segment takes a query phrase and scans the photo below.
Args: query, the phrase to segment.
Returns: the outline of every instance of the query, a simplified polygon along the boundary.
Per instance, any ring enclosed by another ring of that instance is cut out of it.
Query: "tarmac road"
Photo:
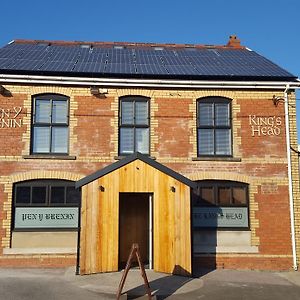
[[[156,295],[157,299],[169,299],[186,300],[191,299],[212,300],[300,300],[300,272],[267,272],[223,270],[205,271],[196,278],[189,278],[158,273],[147,270],[147,274],[153,295]],[[0,300],[88,300],[115,299],[117,288],[122,275],[122,272],[115,273],[99,274],[84,276],[76,276],[73,268],[67,269],[0,269]],[[130,270],[124,289],[129,299],[137,299],[145,293],[142,279],[139,270]]]

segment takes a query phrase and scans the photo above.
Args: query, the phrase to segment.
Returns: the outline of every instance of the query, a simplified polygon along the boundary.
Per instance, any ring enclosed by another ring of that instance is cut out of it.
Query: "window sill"
[[[220,161],[237,162],[241,162],[241,158],[229,157],[211,157],[209,156],[207,157],[203,156],[205,157],[196,157],[192,158],[192,161]]]
[[[127,156],[123,155],[125,156],[115,156],[114,159],[116,160],[120,160],[125,158],[129,156]],[[149,159],[156,160],[156,157],[150,156],[147,157],[151,158]]]
[[[4,248],[3,250],[3,254],[6,255],[16,255],[20,254],[24,255],[29,254],[75,254],[77,251],[77,249],[72,247],[68,248]]]
[[[257,246],[200,246],[202,247],[198,247],[197,252],[194,253],[195,256],[201,256],[201,254],[206,254],[225,253],[259,253],[258,248]]]
[[[23,155],[22,158],[27,159],[42,159],[59,160],[76,160],[76,156],[60,155],[62,156],[56,155]]]

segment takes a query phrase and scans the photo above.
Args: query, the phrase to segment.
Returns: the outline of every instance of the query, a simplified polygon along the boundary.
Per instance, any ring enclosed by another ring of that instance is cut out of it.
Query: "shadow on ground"
[[[204,269],[202,270],[196,270],[194,277],[187,277],[174,275],[170,275],[150,281],[149,280],[150,287],[152,294],[152,296],[156,296],[159,300],[167,298],[175,294],[179,294],[189,292],[195,288],[188,285],[196,278],[200,278],[214,269]],[[123,293],[127,295],[128,299],[137,299],[142,295],[146,295],[146,289],[143,284],[128,290]],[[196,287],[201,288],[200,284]]]

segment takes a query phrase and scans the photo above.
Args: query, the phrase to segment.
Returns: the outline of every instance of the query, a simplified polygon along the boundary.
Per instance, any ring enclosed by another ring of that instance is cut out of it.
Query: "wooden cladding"
[[[190,211],[190,187],[144,162],[137,159],[93,181],[82,187],[81,251],[80,264],[81,274],[88,274],[100,272],[118,271],[119,261],[119,209],[120,193],[151,193],[153,197],[153,266],[155,271],[185,275],[191,275],[191,234]]]

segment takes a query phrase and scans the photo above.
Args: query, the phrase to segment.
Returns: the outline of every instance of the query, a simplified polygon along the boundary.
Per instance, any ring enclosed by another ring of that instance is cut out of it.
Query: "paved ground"
[[[156,295],[157,299],[187,299],[215,300],[219,299],[226,300],[283,300],[300,300],[300,272],[268,272],[224,270],[202,271],[198,278],[188,278],[177,276],[172,276],[147,270],[147,274],[153,295]],[[87,300],[114,299],[122,273],[118,273],[98,274],[86,276],[76,276],[73,268],[68,269],[58,269],[54,270],[44,269],[0,269],[0,300],[55,300],[59,299],[68,300]],[[138,299],[141,295],[145,294],[142,277],[139,270],[130,270],[124,290],[129,299]]]

